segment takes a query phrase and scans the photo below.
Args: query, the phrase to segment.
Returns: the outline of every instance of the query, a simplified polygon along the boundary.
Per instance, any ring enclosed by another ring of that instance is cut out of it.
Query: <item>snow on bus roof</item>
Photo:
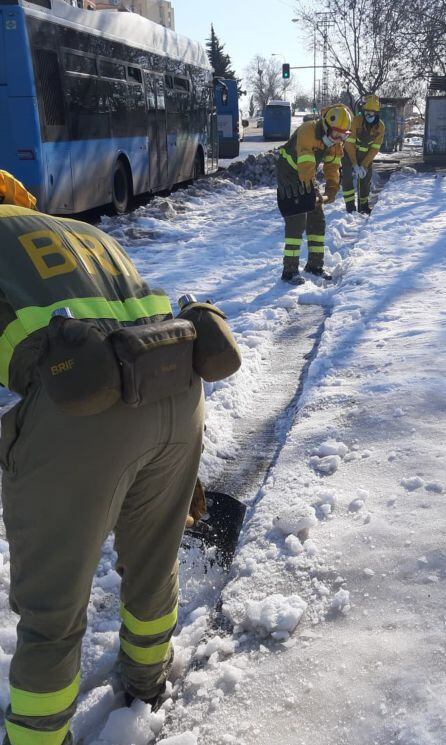
[[[281,100],[272,100],[268,102],[267,106],[282,106],[291,107],[291,106],[290,102]]]
[[[52,9],[44,8],[28,2],[21,2],[27,14],[42,18],[50,16],[57,22],[117,41],[124,43],[130,46],[173,58],[203,68],[212,70],[205,50],[199,43],[192,40],[143,17],[136,13],[111,10],[103,10],[93,11],[71,6],[62,0],[51,0]]]

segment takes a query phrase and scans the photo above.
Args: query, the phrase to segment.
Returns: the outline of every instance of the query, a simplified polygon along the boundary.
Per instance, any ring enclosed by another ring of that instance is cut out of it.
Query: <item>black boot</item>
[[[304,271],[313,275],[317,277],[320,277],[325,280],[328,281],[332,280],[332,275],[327,272],[322,266],[318,266],[306,263],[308,264],[305,267]]]
[[[128,692],[124,692],[126,707],[130,708],[132,704],[135,700],[142,700],[146,704],[150,704],[152,712],[156,712],[160,707],[162,702],[162,698],[166,690],[166,685],[164,684],[162,688],[157,695],[151,698],[147,699],[138,699],[134,696]]]
[[[298,286],[304,284],[305,281],[303,277],[300,275],[299,270],[291,271],[283,269],[281,277],[282,280],[292,285]]]
[[[352,213],[356,211],[357,210],[356,205],[354,201],[352,201],[346,203],[346,209],[347,213]]]
[[[372,211],[371,207],[369,205],[368,201],[359,205],[359,212],[363,214],[370,215]]]

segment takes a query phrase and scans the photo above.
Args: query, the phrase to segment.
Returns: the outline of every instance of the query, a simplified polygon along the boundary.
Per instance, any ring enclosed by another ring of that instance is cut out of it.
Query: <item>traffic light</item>
[[[290,64],[288,63],[284,63],[282,66],[282,78],[285,79],[290,79]]]

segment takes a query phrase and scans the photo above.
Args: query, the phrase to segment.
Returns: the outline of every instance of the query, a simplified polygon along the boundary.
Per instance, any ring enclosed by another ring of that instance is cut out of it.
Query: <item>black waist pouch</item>
[[[72,319],[58,316],[51,319],[42,347],[38,366],[42,383],[50,399],[66,414],[78,416],[88,416],[100,413],[115,404],[121,396],[121,383],[120,368],[106,333],[92,321]]]
[[[125,403],[135,407],[147,404],[185,391],[190,385],[193,372],[192,364],[193,346],[196,334],[193,324],[185,320],[174,319],[143,325],[127,327],[112,333],[109,337],[121,366],[122,388],[122,398]]]
[[[316,204],[316,193],[313,185],[310,193],[305,192],[303,195],[282,198],[277,191],[277,200],[279,211],[283,217],[290,217],[295,215],[314,211]]]
[[[213,382],[221,380],[232,375],[240,368],[242,359],[240,351],[237,344],[227,323],[225,314],[215,306],[209,303],[189,303],[179,314],[179,318],[186,319],[192,323],[196,331],[197,337],[194,343],[193,358],[193,368],[206,382]]]

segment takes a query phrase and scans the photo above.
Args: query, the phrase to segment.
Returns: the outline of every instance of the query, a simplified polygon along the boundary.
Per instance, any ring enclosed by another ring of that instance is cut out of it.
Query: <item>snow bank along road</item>
[[[114,570],[111,538],[106,544],[94,583],[83,655],[83,692],[74,722],[75,737],[90,745],[143,745],[156,739],[168,745],[282,743],[286,745],[439,745],[446,742],[445,613],[446,552],[444,545],[446,478],[444,472],[445,411],[446,241],[445,179],[399,173],[386,185],[370,219],[346,214],[340,199],[328,211],[328,262],[336,281],[330,288],[312,283],[291,290],[280,282],[282,227],[271,189],[246,190],[227,181],[208,180],[126,216],[103,221],[103,227],[121,240],[151,284],[164,286],[173,300],[185,291],[212,298],[227,312],[244,354],[244,366],[234,378],[207,387],[207,431],[201,474],[207,483],[216,483],[231,463],[231,487],[236,484],[237,462],[243,463],[243,439],[250,434],[249,447],[255,451],[257,424],[272,413],[275,420],[274,458],[258,453],[261,467],[244,492],[250,512],[230,577],[225,579],[193,550],[182,555],[182,606],[173,676],[174,694],[155,715],[142,703],[127,711],[107,679],[117,649],[119,580]],[[1,541],[0,704],[7,704],[7,669],[15,641],[15,618],[7,608],[8,546]],[[213,605],[222,590],[225,630],[208,624]],[[295,346],[288,340],[294,323],[298,334]],[[283,365],[283,344],[290,364]]]

